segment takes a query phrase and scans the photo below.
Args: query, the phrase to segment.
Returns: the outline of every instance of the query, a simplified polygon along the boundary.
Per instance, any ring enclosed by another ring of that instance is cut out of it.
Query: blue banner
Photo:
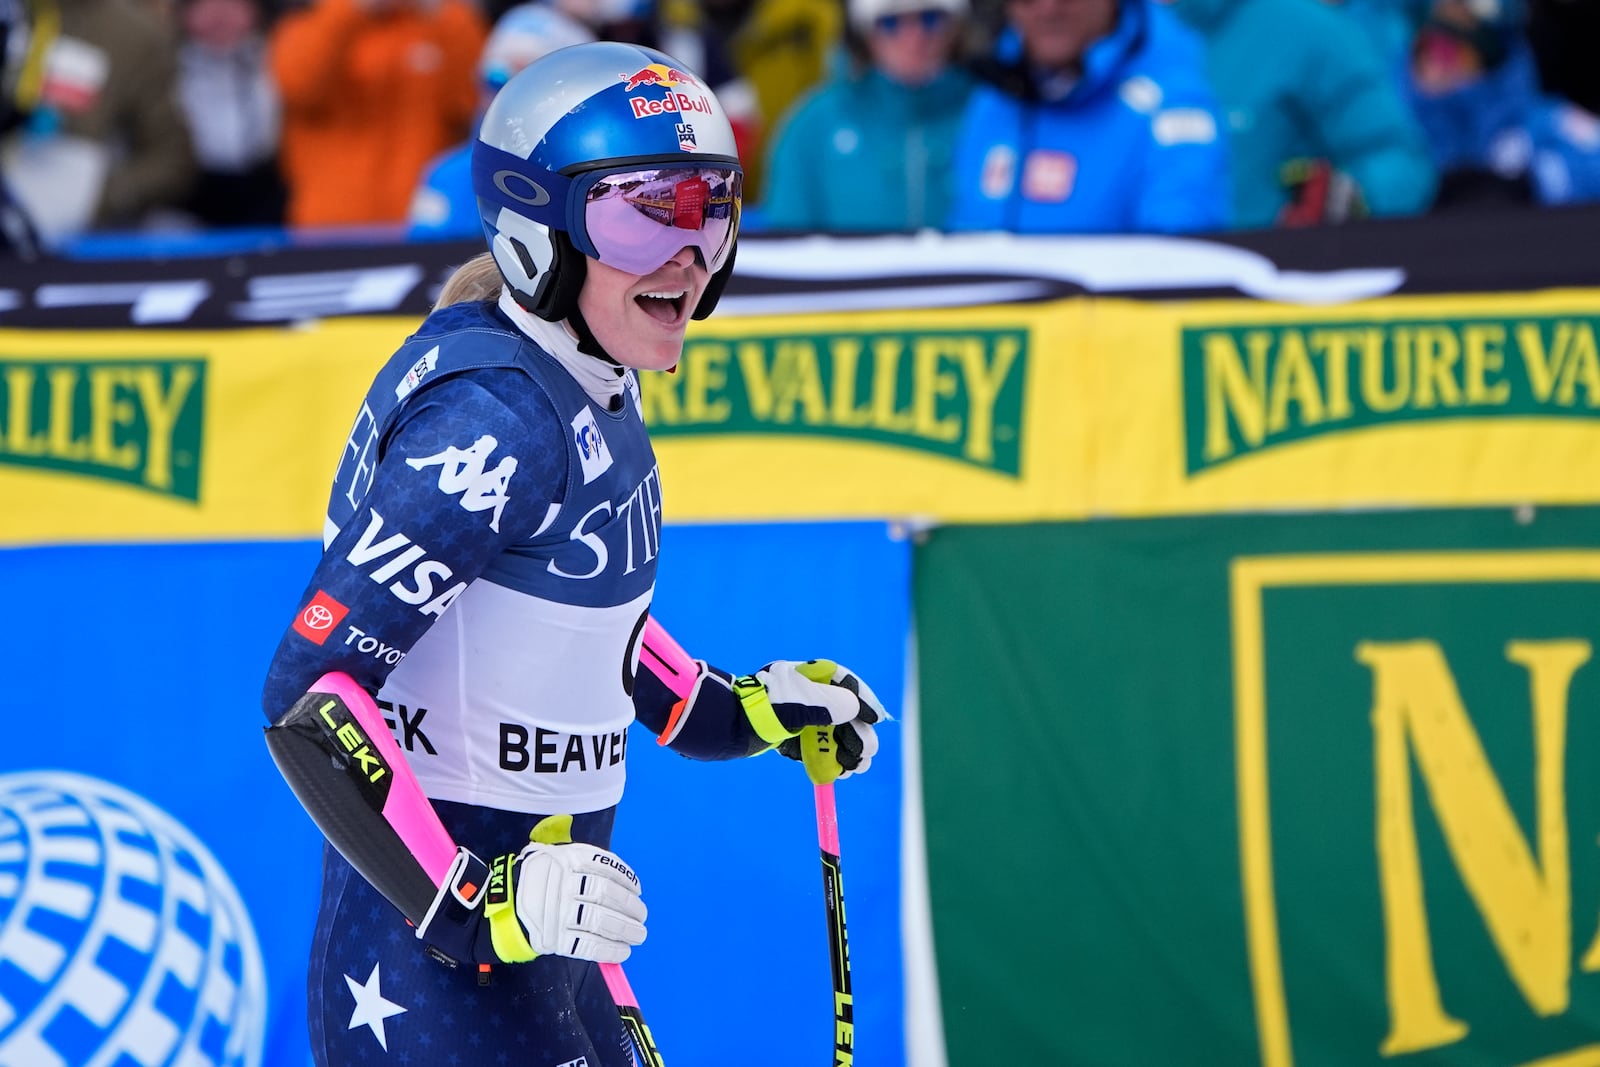
[[[290,1067],[308,1062],[304,980],[317,900],[321,839],[275,770],[260,738],[259,685],[319,549],[313,542],[237,544],[43,547],[0,551],[0,581],[14,607],[0,623],[0,710],[7,740],[0,754],[0,1067],[77,1067],[93,1062]],[[799,767],[774,755],[732,764],[694,764],[660,748],[640,729],[628,788],[613,846],[642,876],[651,934],[626,969],[668,1063],[812,1065],[831,1053],[833,1018],[822,885],[811,790]],[[742,673],[777,658],[834,657],[860,672],[898,715],[909,621],[909,547],[880,524],[666,527],[655,607],[658,617],[692,654]],[[871,773],[837,788],[858,1032],[864,1063],[903,1063],[899,897],[901,738],[891,725]]]

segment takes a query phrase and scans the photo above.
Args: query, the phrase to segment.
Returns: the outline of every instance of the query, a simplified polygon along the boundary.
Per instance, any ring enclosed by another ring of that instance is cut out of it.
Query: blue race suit
[[[520,848],[545,814],[573,814],[573,839],[607,847],[624,782],[628,728],[635,716],[633,664],[653,589],[660,525],[659,481],[633,374],[579,353],[562,327],[536,320],[508,302],[460,304],[434,312],[377,374],[343,450],[329,500],[325,548],[269,670],[262,702],[270,719],[280,716],[326,671],[344,671],[377,697],[411,768],[457,843],[486,858]],[[447,965],[426,954],[400,913],[330,848],[309,977],[311,1035],[317,1064],[351,1064],[386,1054],[413,1067],[475,1061],[623,1067],[632,1063],[621,1022],[595,964],[554,956],[480,971]],[[646,725],[664,720],[665,710],[651,710]]]

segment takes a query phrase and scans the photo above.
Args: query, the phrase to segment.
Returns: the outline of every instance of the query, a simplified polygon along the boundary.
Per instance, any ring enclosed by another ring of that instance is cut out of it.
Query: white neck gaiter
[[[522,332],[556,359],[582,387],[590,398],[604,410],[615,411],[620,407],[625,377],[625,369],[578,351],[577,339],[565,322],[552,323],[533,315],[518,304],[508,288],[503,287],[497,305]]]

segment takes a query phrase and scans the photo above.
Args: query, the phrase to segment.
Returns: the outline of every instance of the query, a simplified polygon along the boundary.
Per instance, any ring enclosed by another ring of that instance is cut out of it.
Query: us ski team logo
[[[422,384],[423,379],[436,368],[440,346],[435,344],[429,351],[419,358],[407,372],[395,389],[396,399],[402,400]]]

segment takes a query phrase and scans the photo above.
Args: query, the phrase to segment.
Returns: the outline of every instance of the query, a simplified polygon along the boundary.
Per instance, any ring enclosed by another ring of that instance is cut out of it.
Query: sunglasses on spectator
[[[927,9],[882,16],[875,19],[873,25],[876,31],[889,35],[897,34],[913,23],[917,23],[924,32],[935,32],[942,28],[949,19],[949,12],[937,9]]]

